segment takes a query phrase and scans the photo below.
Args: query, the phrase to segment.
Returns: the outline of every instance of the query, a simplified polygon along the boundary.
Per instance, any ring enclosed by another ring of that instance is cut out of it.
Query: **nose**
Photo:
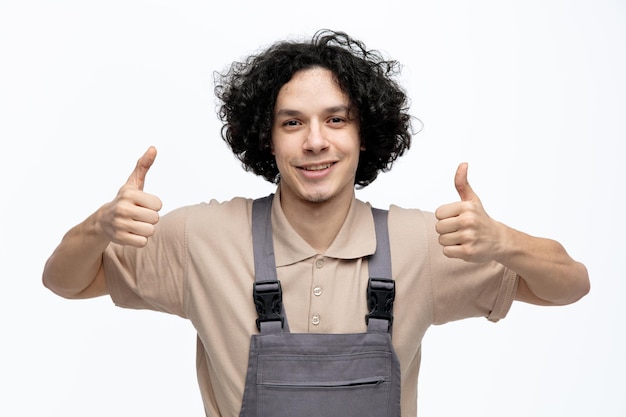
[[[329,147],[329,143],[323,131],[321,123],[317,122],[313,122],[309,125],[309,129],[303,146],[306,151],[317,153],[326,149]]]

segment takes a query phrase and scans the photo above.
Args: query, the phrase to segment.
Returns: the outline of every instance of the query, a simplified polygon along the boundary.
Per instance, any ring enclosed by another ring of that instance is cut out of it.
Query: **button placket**
[[[322,283],[324,282],[324,278],[325,270],[324,272],[325,260],[322,255],[318,255],[313,263],[313,279],[311,291],[311,310],[310,323],[314,326],[319,326],[321,323],[321,317],[319,313],[323,310],[324,302],[321,297],[323,293],[323,288]]]

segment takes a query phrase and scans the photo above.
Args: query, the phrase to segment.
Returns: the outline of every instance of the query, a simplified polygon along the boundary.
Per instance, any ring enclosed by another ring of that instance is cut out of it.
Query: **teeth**
[[[304,169],[310,171],[314,171],[321,170],[329,168],[332,164],[328,163],[327,164],[319,165],[304,167]]]

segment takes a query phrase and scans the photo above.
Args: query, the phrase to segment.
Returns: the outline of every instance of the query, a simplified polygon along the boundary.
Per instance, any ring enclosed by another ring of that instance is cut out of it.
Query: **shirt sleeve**
[[[117,306],[126,308],[139,309],[147,309],[169,313],[185,317],[184,298],[186,254],[186,238],[185,227],[190,208],[182,208],[174,211],[162,217],[157,225],[155,233],[148,241],[147,245],[143,248],[110,244],[103,254],[103,261],[107,285],[112,299]]]
[[[437,221],[433,213],[414,209],[404,209],[391,205],[389,221],[394,271],[395,278],[403,281],[405,290],[411,295],[408,303],[424,305],[408,314],[417,314],[418,319],[425,320],[430,324],[439,324],[474,317],[485,317],[494,322],[506,316],[512,304],[517,287],[518,278],[516,273],[496,262],[480,263],[473,263],[446,257],[443,253],[435,227]]]
[[[435,230],[436,219],[433,213],[422,212],[428,245],[429,269],[432,290],[433,320],[434,324],[439,324],[471,317],[485,317],[494,322],[506,316],[512,304],[517,286],[517,274],[496,261],[481,263],[474,263],[446,257],[438,240],[439,236]]]

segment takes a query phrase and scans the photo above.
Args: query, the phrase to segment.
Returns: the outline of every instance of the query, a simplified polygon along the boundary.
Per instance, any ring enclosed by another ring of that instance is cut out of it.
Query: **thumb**
[[[157,152],[155,147],[151,146],[143,155],[137,162],[136,166],[126,182],[127,185],[135,187],[139,190],[143,191],[144,186],[145,182],[145,178],[148,171],[154,162]]]
[[[462,201],[478,200],[477,196],[474,192],[468,181],[467,177],[468,171],[468,163],[461,163],[458,167],[456,172],[454,181],[455,183],[455,187]]]

